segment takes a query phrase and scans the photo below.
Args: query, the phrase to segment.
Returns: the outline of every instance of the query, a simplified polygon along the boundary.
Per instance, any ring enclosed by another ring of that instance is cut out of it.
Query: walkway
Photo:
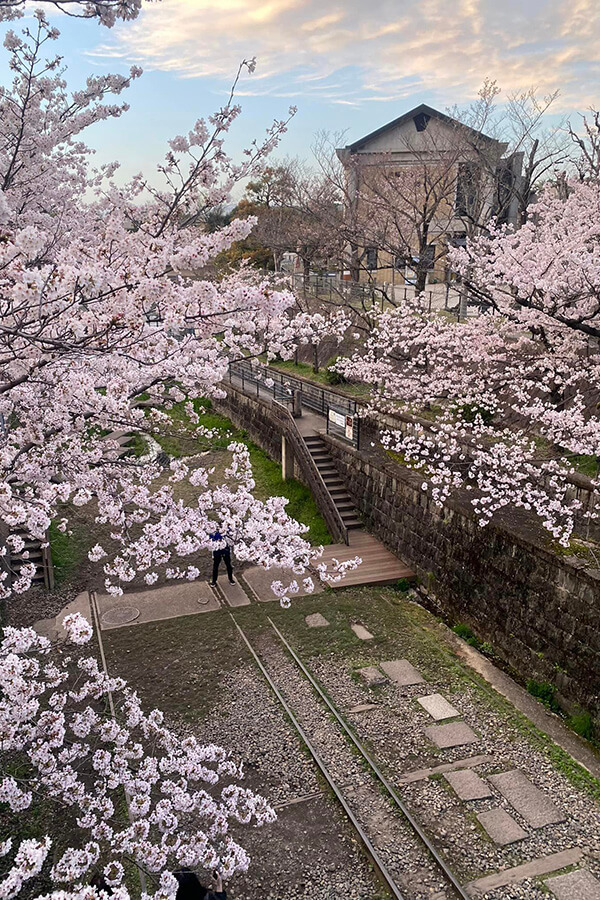
[[[321,560],[329,566],[334,558],[341,562],[360,556],[362,564],[331,587],[339,588],[361,585],[389,585],[401,580],[414,579],[415,574],[405,563],[385,548],[377,538],[365,531],[363,523],[345,483],[337,470],[322,435],[327,432],[327,420],[325,416],[303,407],[301,417],[294,420],[297,430],[304,442],[347,531],[349,543],[326,546]],[[275,390],[264,387],[260,382],[233,376],[229,378],[232,384],[246,394],[268,402],[273,402]],[[257,570],[255,576],[262,591],[264,577],[270,582],[274,579],[271,573]]]

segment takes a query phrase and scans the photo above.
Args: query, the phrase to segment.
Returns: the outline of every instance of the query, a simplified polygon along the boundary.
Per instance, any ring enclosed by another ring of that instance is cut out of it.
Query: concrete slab
[[[90,624],[94,625],[94,618],[92,614],[88,592],[86,591],[77,595],[69,604],[64,607],[58,615],[54,618],[43,619],[36,622],[33,626],[37,633],[47,638],[53,642],[66,640],[67,636],[62,626],[62,622],[66,615],[76,613],[80,613]]]
[[[584,869],[580,869],[547,880],[546,885],[552,892],[558,900],[600,900],[600,881],[596,878],[588,871]]]
[[[533,784],[529,780],[525,774],[519,770],[514,770],[489,777],[490,783],[497,788],[520,815],[534,828],[538,828],[564,821],[567,817],[562,811],[558,809],[548,796]]]
[[[471,898],[477,898],[484,897],[488,892],[517,883],[526,879],[542,876],[578,863],[583,858],[583,851],[579,848],[572,848],[567,850],[551,854],[545,857],[539,858],[517,866],[503,870],[468,883],[465,888]]]
[[[446,773],[445,777],[460,799],[466,801],[486,798],[492,796],[492,792],[487,784],[481,777],[471,770],[467,769],[465,770]]]
[[[522,840],[528,835],[509,814],[504,809],[496,808],[478,814],[477,819],[494,842],[500,846],[505,846]]]
[[[358,674],[364,679],[369,686],[387,683],[388,679],[377,667],[370,666],[358,670]]]
[[[435,767],[418,769],[404,774],[398,777],[397,781],[401,784],[408,784],[423,780],[433,775],[442,774],[453,771],[477,766],[483,764],[496,762],[493,756],[487,755],[478,755],[470,757],[464,758],[451,763],[445,763]]]
[[[104,631],[122,627],[134,627],[140,624],[218,610],[220,606],[219,602],[207,582],[197,581],[195,582],[177,583],[152,590],[129,593],[117,599],[109,595],[97,594],[97,602],[102,630]],[[121,624],[105,624],[102,617],[110,611],[114,613],[120,608],[133,608],[139,609],[139,616],[133,621]]]
[[[222,579],[217,581],[218,587],[228,606],[235,608],[250,605],[250,600],[240,583],[236,579],[234,584],[230,584],[227,579]]]
[[[381,669],[389,676],[390,680],[402,686],[407,686],[424,682],[423,678],[416,668],[406,659],[399,659],[380,663]]]
[[[425,729],[425,734],[439,749],[445,749],[466,744],[478,742],[479,738],[467,724],[463,722],[457,722],[444,725],[439,725],[431,726]]]
[[[290,594],[292,601],[296,597],[308,596],[303,586],[303,578],[308,576],[295,576],[289,569],[285,569],[273,567],[269,570],[255,566],[244,570],[241,576],[259,602],[269,602],[274,601],[279,602],[279,598],[273,593],[271,585],[275,580],[288,584],[295,579],[299,586],[299,591],[295,594]],[[324,592],[324,586],[316,576],[312,578],[315,588],[314,595]]]
[[[320,613],[314,613],[305,617],[306,624],[309,628],[326,627],[330,624],[328,620]]]
[[[460,716],[460,713],[440,694],[432,694],[418,699],[419,704],[437,721]]]
[[[362,640],[372,640],[374,636],[361,624],[353,624],[351,627],[353,631],[358,638]]]

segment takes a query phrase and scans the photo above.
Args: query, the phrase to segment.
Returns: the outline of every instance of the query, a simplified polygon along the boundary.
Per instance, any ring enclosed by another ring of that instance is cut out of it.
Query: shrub
[[[335,365],[340,357],[337,355],[329,359],[327,363],[325,378],[326,382],[331,385],[338,385],[347,383],[345,377],[340,373],[336,371],[331,371],[330,367]]]
[[[595,736],[595,727],[593,718],[589,712],[582,710],[581,711],[572,715],[569,720],[568,724],[578,735],[590,741],[594,740]]]
[[[477,417],[480,417],[484,425],[489,426],[492,422],[494,417],[494,413],[484,407],[481,407],[475,404],[464,404],[458,408],[458,414],[465,422],[474,423]]]
[[[412,585],[410,581],[406,578],[402,578],[397,580],[394,585],[394,589],[400,592],[406,593],[411,589]]]
[[[459,623],[452,628],[453,632],[463,639],[468,644],[476,648],[480,648],[481,644],[480,640],[477,637],[469,626],[463,623]]]
[[[556,690],[555,686],[546,682],[539,682],[531,678],[527,683],[527,691],[533,696],[554,712],[559,712],[560,708],[558,703],[555,698]]]

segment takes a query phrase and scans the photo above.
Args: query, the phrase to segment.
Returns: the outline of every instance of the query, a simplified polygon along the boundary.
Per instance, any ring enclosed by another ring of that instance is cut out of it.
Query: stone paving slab
[[[486,893],[517,883],[526,879],[542,876],[578,863],[583,858],[583,851],[579,848],[572,848],[567,850],[554,853],[548,856],[532,860],[528,862],[481,878],[467,884],[465,888],[471,898],[477,898],[484,897]]]
[[[487,798],[493,795],[487,783],[478,775],[470,769],[446,773],[445,777],[460,799],[466,801]]]
[[[500,846],[505,846],[520,841],[527,837],[527,834],[515,820],[503,809],[499,808],[487,810],[478,814],[477,819],[494,842]]]
[[[406,659],[399,659],[380,663],[381,669],[389,676],[390,680],[402,686],[407,686],[424,682],[423,678],[416,668]]]
[[[600,900],[600,881],[596,878],[588,871],[584,869],[579,869],[547,880],[546,885],[558,900]]]
[[[94,624],[94,618],[90,606],[89,593],[86,591],[77,595],[69,604],[65,606],[57,616],[53,618],[39,620],[33,624],[34,630],[39,634],[47,638],[53,642],[67,640],[67,636],[62,626],[62,622],[65,616],[74,613],[80,613],[89,623]]]
[[[299,586],[299,592],[289,596],[296,597],[308,596],[303,586],[303,576],[296,576],[288,569],[273,567],[268,570],[258,566],[253,566],[243,571],[242,575],[243,579],[250,588],[256,599],[262,602],[269,602],[274,601],[279,602],[279,598],[272,592],[271,585],[274,581],[280,581],[288,585],[292,580],[296,580]],[[313,595],[324,592],[324,585],[317,577],[313,577],[314,588]]]
[[[221,605],[206,581],[194,581],[196,582],[177,583],[147,591],[126,593],[122,598],[115,598],[109,595],[97,594],[97,602],[101,623],[104,613],[123,607],[136,607],[140,614],[134,621],[118,625],[110,625],[102,624],[103,631],[124,627],[134,627],[140,624],[218,610]]]
[[[218,588],[223,596],[228,606],[235,608],[250,605],[250,600],[240,583],[237,580],[231,585],[227,579],[222,579],[217,582]]]
[[[466,723],[462,722],[456,722],[443,725],[437,725],[431,726],[425,729],[425,734],[439,749],[445,749],[466,744],[478,742],[480,739]]]
[[[320,613],[314,613],[305,617],[306,625],[310,628],[322,627],[326,627],[330,624],[328,620]]]
[[[546,794],[529,781],[526,775],[518,769],[489,777],[490,781],[522,817],[534,828],[539,828],[564,821],[566,817],[555,805]]]
[[[364,679],[369,686],[387,683],[388,679],[377,667],[370,666],[358,670],[358,674]]]
[[[492,755],[478,755],[461,759],[451,763],[445,763],[435,767],[425,768],[412,771],[399,776],[397,780],[399,784],[408,784],[427,779],[432,775],[443,774],[447,772],[473,767],[487,763],[497,762]]]
[[[364,640],[372,640],[374,636],[361,624],[352,624],[351,629],[359,639]]]
[[[418,703],[437,721],[460,716],[460,714],[440,693],[428,695],[424,697],[418,698]]]

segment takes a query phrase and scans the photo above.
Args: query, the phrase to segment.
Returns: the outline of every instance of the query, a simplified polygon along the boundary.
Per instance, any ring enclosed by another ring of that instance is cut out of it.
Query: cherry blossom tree
[[[131,20],[137,17],[141,8],[141,0],[37,0],[38,5],[50,6],[69,16],[80,18],[94,18],[107,27],[111,27],[119,20]],[[14,20],[23,16],[26,0],[0,0],[0,20]]]
[[[0,577],[4,593],[28,590],[35,567],[26,561],[10,578],[9,555],[21,552],[27,535],[44,541],[49,524],[63,504],[95,504],[97,522],[107,527],[119,551],[105,562],[106,590],[118,595],[139,571],[151,585],[162,569],[168,578],[197,578],[199,571],[185,559],[212,546],[209,535],[217,526],[235,536],[237,558],[302,574],[319,553],[301,537],[307,529],[287,516],[283,498],[256,501],[246,447],[232,442],[228,484],[209,488],[210,471],[175,460],[167,474],[157,462],[119,459],[119,444],[106,436],[115,431],[146,432],[171,426],[168,410],[173,403],[183,402],[199,433],[211,438],[191,404],[194,397],[222,397],[221,384],[231,360],[263,353],[291,355],[298,341],[311,342],[316,325],[306,316],[294,322],[294,296],[265,280],[234,273],[217,282],[209,276],[211,260],[250,232],[254,219],[237,220],[211,233],[198,225],[205,211],[224,202],[238,180],[256,176],[287,128],[287,120],[275,121],[262,141],[253,141],[238,164],[225,153],[224,138],[241,111],[232,92],[225,106],[207,121],[198,120],[188,134],[175,136],[154,180],[140,174],[123,187],[110,180],[114,169],[89,171],[89,151],[79,136],[91,123],[123,113],[125,106],[106,103],[107,95],[121,92],[138,73],[89,79],[84,90],[68,94],[57,59],[43,59],[47,44],[58,36],[39,12],[36,30],[26,29],[22,37],[9,31],[6,41],[15,75],[12,90],[1,93],[0,223],[0,392],[1,454],[0,519],[7,533],[2,552],[5,565]],[[176,497],[176,484],[188,478],[201,496],[188,506]],[[149,411],[138,405],[141,396],[150,397],[156,407]],[[108,555],[99,545],[91,553],[96,561]],[[252,60],[243,64],[237,74],[255,68]]]
[[[37,890],[49,884],[54,888],[41,896],[55,900],[106,900],[108,893],[89,884],[90,877],[99,875],[117,900],[129,900],[126,867],[137,867],[142,874],[143,898],[174,899],[179,884],[171,873],[187,866],[210,872],[218,867],[226,878],[247,870],[250,858],[231,833],[249,825],[263,825],[275,820],[275,813],[265,799],[242,786],[243,769],[221,746],[200,744],[194,737],[178,735],[166,727],[160,710],[144,714],[137,696],[121,678],[110,677],[84,649],[92,635],[92,628],[80,614],[70,614],[63,623],[70,642],[60,653],[32,629],[5,628],[0,650],[0,745],[2,750],[0,774],[0,800],[22,824],[30,810],[43,806],[61,825],[50,835],[21,840],[18,845],[9,838],[0,843],[3,875],[0,879],[0,897],[9,900],[25,888]]]
[[[600,419],[597,412],[600,395],[600,182],[591,166],[579,177],[548,185],[518,232],[491,222],[487,231],[453,254],[453,262],[473,293],[489,305],[489,313],[455,324],[440,314],[428,314],[423,297],[381,315],[364,348],[336,366],[344,375],[372,384],[374,408],[419,415],[427,406],[439,410],[431,425],[415,421],[401,429],[390,428],[383,436],[384,445],[424,473],[423,487],[440,505],[456,490],[469,490],[481,526],[487,524],[499,510],[519,508],[535,513],[546,530],[567,547],[577,518],[598,520],[598,504],[584,508],[574,496],[572,481],[578,457],[600,460]],[[598,135],[590,125],[587,137],[597,143]],[[598,490],[600,480],[597,475],[589,487]],[[595,159],[596,151],[588,146],[588,158]]]

